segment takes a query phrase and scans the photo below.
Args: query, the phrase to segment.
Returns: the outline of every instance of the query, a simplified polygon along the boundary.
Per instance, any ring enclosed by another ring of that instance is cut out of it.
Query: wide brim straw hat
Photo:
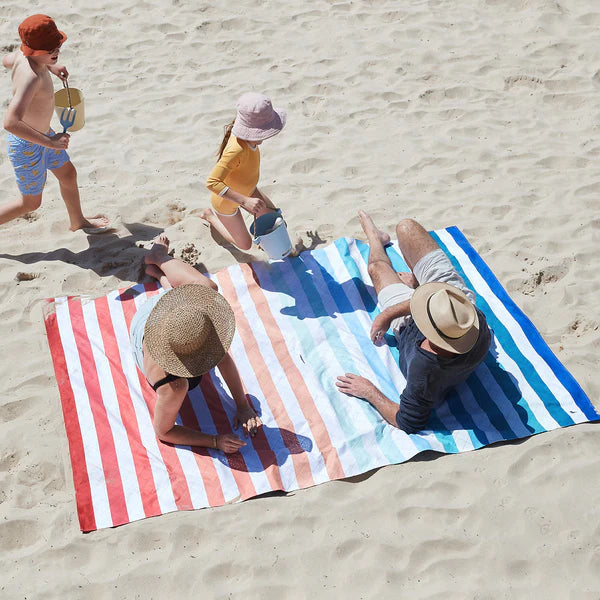
[[[465,294],[457,288],[449,284],[438,282],[431,282],[418,286],[410,300],[410,309],[412,317],[422,334],[436,346],[444,350],[458,354],[467,353],[475,344],[479,336],[479,319],[474,306]]]
[[[211,288],[197,284],[186,284],[173,289],[165,293],[152,310],[145,325],[144,334],[144,343],[151,357],[167,373],[182,377],[194,377],[207,372],[221,361],[230,347],[235,331],[235,319],[232,308],[223,296]]]
[[[269,98],[261,94],[250,92],[241,96],[237,104],[237,114],[231,132],[235,137],[249,141],[261,141],[272,137],[281,131],[285,125],[287,117],[285,110],[278,108],[273,108],[271,101]]]

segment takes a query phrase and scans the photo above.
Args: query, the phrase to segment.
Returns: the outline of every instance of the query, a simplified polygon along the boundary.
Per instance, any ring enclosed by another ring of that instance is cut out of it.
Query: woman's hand
[[[221,434],[216,436],[217,438],[217,442],[216,444],[218,449],[226,453],[233,453],[237,452],[240,448],[246,445],[246,442],[240,439],[237,435],[233,434]]]
[[[243,203],[242,202],[242,207],[250,213],[255,215],[266,209],[266,205],[263,199],[261,198],[247,197]]]
[[[256,434],[259,428],[262,424],[261,420],[251,406],[247,404],[246,406],[238,408],[234,421],[234,429],[237,429],[241,425],[245,438],[250,434],[253,438]]]

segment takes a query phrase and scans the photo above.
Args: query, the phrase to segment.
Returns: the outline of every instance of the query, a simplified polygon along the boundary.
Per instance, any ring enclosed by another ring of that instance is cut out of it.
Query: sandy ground
[[[599,176],[600,8],[596,0],[387,0],[286,2],[243,0],[236,2],[101,1],[93,5],[76,0],[43,6],[69,36],[61,57],[71,73],[71,85],[84,91],[87,126],[72,135],[70,153],[77,169],[86,214],[107,213],[119,224],[115,233],[97,237],[70,233],[56,181],[50,176],[41,210],[0,228],[0,313],[4,396],[0,403],[0,595],[4,598],[405,598],[600,598],[600,441],[597,425],[586,424],[462,455],[430,455],[346,481],[216,509],[172,514],[86,535],[79,533],[64,425],[41,313],[43,298],[69,294],[101,294],[139,280],[144,246],[162,229],[172,238],[176,253],[212,271],[261,254],[232,252],[216,243],[198,215],[210,197],[204,186],[224,126],[234,115],[236,98],[245,91],[262,91],[289,112],[284,132],[262,145],[262,187],[284,211],[291,230],[309,248],[345,235],[361,236],[356,210],[363,207],[390,233],[401,216],[415,217],[430,229],[458,225],[598,407],[600,224],[598,213]],[[16,44],[18,23],[27,15],[21,2],[6,0],[0,22],[0,44]],[[0,202],[18,193],[4,148],[0,154]],[[9,75],[0,78],[1,98],[10,97]]]

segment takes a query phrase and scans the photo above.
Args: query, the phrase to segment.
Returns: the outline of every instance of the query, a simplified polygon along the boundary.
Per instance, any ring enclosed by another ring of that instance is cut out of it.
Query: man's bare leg
[[[42,194],[36,195],[22,195],[20,199],[0,206],[0,225],[8,222],[23,215],[36,210],[40,207],[42,199]]]
[[[58,180],[60,188],[61,195],[66,206],[70,222],[70,230],[73,231],[84,228],[100,228],[108,226],[109,222],[106,217],[99,215],[94,217],[86,218],[82,212],[77,181],[77,173],[73,164],[69,161],[62,166],[51,171]]]
[[[398,238],[398,243],[404,259],[411,271],[413,271],[415,265],[422,257],[435,250],[439,249],[439,246],[428,233],[419,223],[412,219],[404,219],[398,223],[396,230]]]
[[[385,245],[390,242],[390,236],[376,227],[371,218],[365,211],[359,210],[358,213],[360,219],[361,225],[369,243],[369,248],[368,271],[376,291],[378,294],[384,287],[401,281],[398,274],[393,268],[390,260],[385,251]]]
[[[218,285],[200,273],[192,266],[178,259],[172,257],[168,254],[169,244],[169,240],[165,234],[160,234],[155,240],[154,244],[150,251],[145,257],[146,269],[146,273],[159,280],[164,287],[177,287],[181,285],[193,283],[203,285],[211,288],[217,291]],[[166,278],[168,286],[164,286],[162,277]]]

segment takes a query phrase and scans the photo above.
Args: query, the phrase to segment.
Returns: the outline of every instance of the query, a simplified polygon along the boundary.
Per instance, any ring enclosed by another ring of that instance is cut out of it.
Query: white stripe
[[[83,377],[82,370],[69,312],[68,297],[62,297],[55,300],[55,311],[59,333],[64,352],[67,371],[69,379],[73,392],[81,434],[95,522],[97,528],[111,527],[113,524],[99,445],[87,390]]]
[[[82,302],[82,311],[95,365],[101,396],[101,401],[106,412],[107,421],[111,432],[115,449],[120,479],[123,489],[129,520],[137,520],[145,517],[135,466],[126,430],[122,420],[120,409],[114,382],[104,346],[96,312],[96,302]]]
[[[447,231],[444,230],[437,232],[444,243],[459,262],[478,293],[485,299],[496,316],[508,330],[510,336],[525,358],[529,360],[564,410],[568,413],[574,421],[587,420],[569,393],[544,360],[533,347],[520,325],[509,312],[506,307],[493,292],[488,284],[464,252]],[[558,425],[541,400],[536,401],[537,394],[534,393],[532,410],[538,420],[543,426],[552,429]],[[523,375],[521,369],[512,361],[510,371],[523,387],[533,391]],[[533,410],[535,405],[537,412]]]

